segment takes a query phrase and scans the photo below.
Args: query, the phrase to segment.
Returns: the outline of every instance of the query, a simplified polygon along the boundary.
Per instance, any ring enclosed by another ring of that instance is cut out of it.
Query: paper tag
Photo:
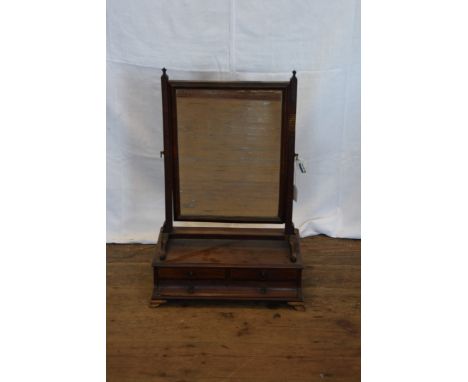
[[[299,156],[297,153],[295,156],[296,165],[297,164],[299,169],[303,174],[306,173],[306,169],[305,165],[303,161]]]

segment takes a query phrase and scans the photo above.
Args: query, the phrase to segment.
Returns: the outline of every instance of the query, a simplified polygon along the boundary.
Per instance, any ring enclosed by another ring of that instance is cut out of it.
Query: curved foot
[[[293,308],[294,310],[299,311],[305,312],[306,311],[306,307],[304,303],[302,302],[288,302],[287,304]]]
[[[151,300],[149,306],[151,308],[155,308],[159,307],[159,306],[164,304],[167,303],[167,300]]]

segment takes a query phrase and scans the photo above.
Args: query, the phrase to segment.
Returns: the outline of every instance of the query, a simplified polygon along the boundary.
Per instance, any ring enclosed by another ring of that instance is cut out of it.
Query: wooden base
[[[245,232],[238,237],[227,239],[225,232],[215,232],[210,227],[201,238],[192,238],[189,232],[178,231],[178,235],[160,237],[164,242],[163,250],[155,254],[153,265],[154,286],[152,300],[156,301],[176,299],[258,300],[297,302],[302,302],[302,260],[300,256],[299,245],[296,235],[286,236],[275,233],[261,239],[258,233],[254,233],[248,238]]]

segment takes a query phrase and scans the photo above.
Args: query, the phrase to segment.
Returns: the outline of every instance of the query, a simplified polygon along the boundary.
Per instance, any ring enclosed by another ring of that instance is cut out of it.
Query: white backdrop
[[[335,237],[360,238],[360,0],[180,0],[108,0],[107,13],[107,98],[107,242],[155,242],[164,217],[163,160],[158,157],[163,147],[160,79],[162,66],[168,68],[169,79],[230,80],[289,80],[293,69],[297,69],[298,91],[296,149],[306,164],[307,174],[295,173],[299,199],[294,205],[294,221],[303,236],[322,233]]]

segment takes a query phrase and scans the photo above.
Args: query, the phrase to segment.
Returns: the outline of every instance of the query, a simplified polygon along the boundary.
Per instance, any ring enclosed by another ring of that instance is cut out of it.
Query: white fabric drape
[[[164,220],[164,196],[163,161],[158,154],[163,149],[160,82],[161,68],[166,66],[170,79],[227,80],[288,80],[293,69],[297,69],[298,91],[296,149],[307,166],[307,174],[295,173],[299,199],[294,205],[294,221],[303,236],[322,233],[335,237],[360,238],[360,0],[159,0],[109,0],[107,18],[108,98],[107,137],[107,242],[155,242],[159,228]]]

